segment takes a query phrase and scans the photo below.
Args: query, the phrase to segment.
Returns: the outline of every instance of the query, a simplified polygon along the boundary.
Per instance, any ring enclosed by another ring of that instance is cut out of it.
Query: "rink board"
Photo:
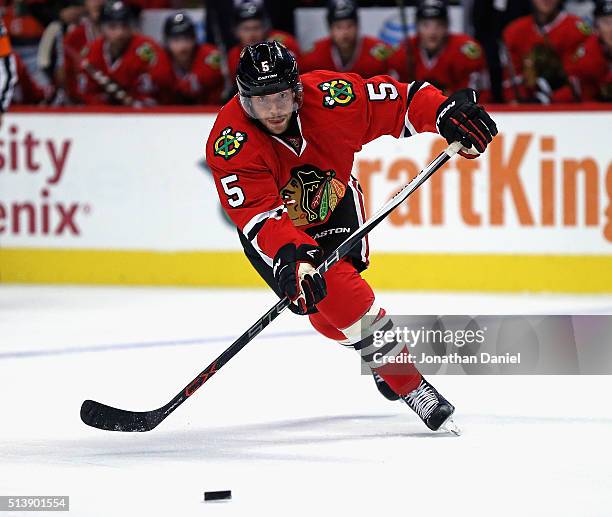
[[[130,114],[119,110],[107,111],[51,112],[23,111],[7,115],[0,137],[0,282],[225,286],[238,287],[263,285],[243,257],[236,233],[220,209],[212,178],[203,158],[204,145],[216,115],[209,110],[157,110]],[[484,157],[473,161],[454,159],[371,234],[372,268],[367,274],[373,285],[380,288],[526,291],[612,292],[612,171],[609,135],[612,112],[600,106],[587,106],[582,110],[511,111],[502,108],[494,111],[501,133]],[[366,192],[368,212],[372,213],[446,145],[435,135],[419,135],[406,141],[385,137],[369,144],[357,155],[353,172]]]

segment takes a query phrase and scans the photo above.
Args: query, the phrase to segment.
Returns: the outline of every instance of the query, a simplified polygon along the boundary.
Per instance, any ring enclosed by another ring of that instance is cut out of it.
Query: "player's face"
[[[603,16],[596,19],[596,25],[601,38],[608,48],[612,48],[612,14],[607,16]]]
[[[111,21],[104,24],[102,28],[104,39],[115,49],[121,49],[127,45],[132,35],[132,30],[129,24],[122,22]]]
[[[448,26],[443,20],[435,19],[424,19],[419,22],[417,27],[420,44],[427,50],[434,51],[441,47],[448,33]]]
[[[357,23],[353,20],[340,20],[331,24],[330,29],[330,36],[333,42],[340,50],[347,51],[353,49],[356,45],[358,34],[358,28]]]
[[[236,29],[236,35],[242,46],[253,45],[264,41],[266,36],[264,23],[259,20],[248,20],[239,24]]]
[[[281,134],[287,129],[293,112],[294,104],[294,95],[292,91],[288,89],[278,93],[262,96],[255,96],[251,98],[251,104],[257,118],[272,134]]]
[[[561,0],[532,0],[533,6],[537,13],[544,16],[548,16],[554,13],[559,7]]]
[[[102,9],[105,0],[85,0],[85,7],[87,14],[89,18],[95,21],[99,20]]]
[[[194,51],[196,42],[193,38],[185,36],[177,36],[169,39],[168,42],[168,48],[173,60],[180,62],[186,61],[190,59]]]

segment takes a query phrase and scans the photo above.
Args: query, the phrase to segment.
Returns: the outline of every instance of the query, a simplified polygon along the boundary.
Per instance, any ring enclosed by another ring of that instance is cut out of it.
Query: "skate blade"
[[[457,424],[455,422],[452,417],[451,415],[440,427],[440,430],[443,431],[454,434],[456,436],[460,436],[461,434],[461,430]]]

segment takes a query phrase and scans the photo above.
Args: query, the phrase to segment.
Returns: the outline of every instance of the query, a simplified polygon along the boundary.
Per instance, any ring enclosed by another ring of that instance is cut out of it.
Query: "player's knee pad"
[[[317,312],[317,313],[309,315],[309,319],[311,323],[315,330],[324,336],[330,339],[340,342],[344,341],[346,337],[343,333],[331,324],[321,313]]]
[[[342,329],[348,326],[362,316],[374,303],[374,294],[368,283],[363,279],[350,261],[343,260],[338,263],[325,274],[325,278],[327,286],[327,295],[317,306],[319,311],[329,323],[337,329]]]

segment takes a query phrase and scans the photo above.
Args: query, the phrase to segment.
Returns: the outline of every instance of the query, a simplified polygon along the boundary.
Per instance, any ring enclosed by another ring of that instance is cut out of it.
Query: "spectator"
[[[132,27],[133,16],[130,8],[121,0],[111,0],[106,2],[103,8],[101,20],[102,26],[102,37],[95,40],[86,48],[81,64],[82,68],[78,82],[79,94],[86,104],[153,105],[159,103],[167,103],[171,100],[172,88],[172,73],[169,61],[163,49],[152,39],[134,31]]]
[[[100,21],[104,0],[85,0],[84,4],[85,8],[85,16],[80,20],[79,24],[70,27],[64,39],[64,66],[63,77],[61,83],[67,96],[69,101],[76,103],[82,103],[78,93],[77,79],[80,68],[80,54],[83,49],[101,35],[101,30]]]
[[[358,15],[358,6],[353,0],[331,0],[328,5],[327,20],[330,36],[315,42],[314,47],[311,51],[304,55],[300,71],[306,72],[318,69],[322,69],[346,72],[354,72],[365,78],[387,73],[389,68],[388,60],[393,52],[391,48],[381,41],[373,37],[359,34]]]
[[[590,36],[582,46],[576,52],[569,67],[570,73],[575,83],[581,100],[586,101],[593,101],[612,102],[612,0],[596,0],[594,14],[595,20],[596,34]]]
[[[239,43],[229,50],[227,58],[228,62],[228,67],[232,82],[234,82],[240,55],[242,48],[248,45],[252,45],[266,40],[270,41],[275,40],[280,42],[290,51],[295,55],[299,62],[301,58],[301,53],[297,41],[289,34],[285,32],[273,29],[270,25],[269,17],[266,10],[261,3],[255,2],[244,2],[235,10],[234,28],[235,34]]]
[[[567,66],[580,45],[584,43],[591,33],[590,27],[578,17],[563,11],[563,0],[532,0],[533,14],[517,19],[506,28],[503,34],[504,43],[507,50],[506,69],[506,78],[504,82],[504,95],[507,101],[522,102],[565,102],[575,100],[575,95],[568,86]]]
[[[415,80],[426,81],[436,86],[448,95],[467,87],[480,91],[480,101],[487,103],[490,99],[490,90],[489,79],[485,61],[481,47],[476,41],[464,34],[453,34],[449,33],[447,1],[442,0],[421,0],[417,7],[417,35],[404,42],[390,60],[390,64],[401,80],[407,82]]]
[[[166,50],[172,65],[173,81],[175,88],[174,102],[181,104],[219,104],[224,86],[224,78],[221,72],[221,57],[217,48],[211,44],[205,43],[197,47],[195,24],[186,13],[180,12],[166,18],[164,25],[164,35]]]

